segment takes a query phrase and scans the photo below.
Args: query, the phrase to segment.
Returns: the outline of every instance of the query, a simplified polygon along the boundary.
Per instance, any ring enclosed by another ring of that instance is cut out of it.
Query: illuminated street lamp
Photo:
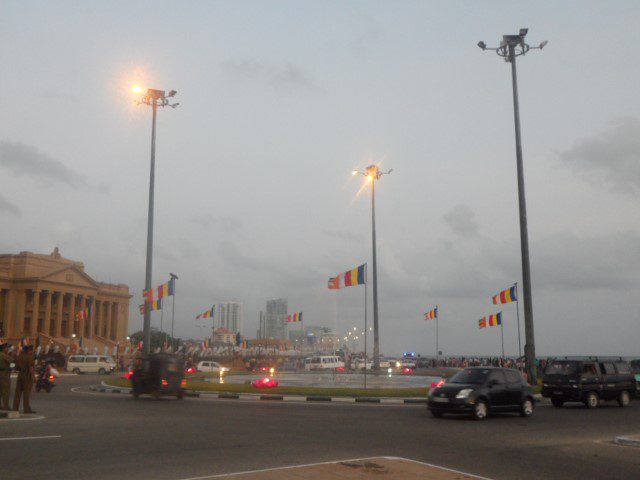
[[[386,172],[380,171],[377,165],[369,165],[363,173],[355,169],[351,175],[362,175],[368,179],[371,183],[372,215],[372,238],[373,282],[373,327],[374,337],[373,368],[375,372],[379,372],[379,332],[378,309],[377,267],[376,229],[375,228],[375,182],[380,179],[382,175],[389,174],[392,172],[392,168]]]
[[[153,237],[154,199],[155,169],[155,148],[157,108],[169,106],[173,108],[177,107],[179,103],[170,103],[169,99],[175,96],[177,92],[173,90],[165,94],[165,90],[147,89],[146,93],[136,102],[139,105],[144,104],[152,107],[152,125],[151,148],[150,178],[149,189],[148,222],[146,260],[145,291],[151,290],[152,279]],[[143,328],[143,350],[147,355],[150,351],[151,337],[151,304],[145,299],[145,304]],[[133,93],[139,94],[143,92],[143,88],[135,85],[132,89]]]
[[[524,55],[532,49],[542,49],[547,45],[548,41],[543,41],[536,47],[532,47],[525,42],[525,37],[528,32],[528,28],[521,28],[519,34],[509,35],[504,35],[499,47],[490,49],[482,40],[477,44],[483,51],[488,50],[495,51],[497,55],[503,57],[506,62],[511,64],[516,148],[517,172],[519,207],[522,271],[523,281],[525,335],[525,362],[529,382],[534,386],[537,381],[537,377],[535,365],[535,348],[530,268],[526,206],[522,153],[520,120],[516,64],[516,57]]]

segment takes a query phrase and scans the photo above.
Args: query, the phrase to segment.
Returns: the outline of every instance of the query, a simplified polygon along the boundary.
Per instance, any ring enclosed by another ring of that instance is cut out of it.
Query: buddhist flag
[[[76,317],[78,320],[82,320],[87,319],[90,317],[90,312],[91,312],[90,308],[86,308],[82,310],[81,310],[76,313]]]
[[[196,321],[197,319],[206,318],[213,318],[214,316],[214,307],[212,307],[212,308],[196,316]]]
[[[302,322],[303,317],[302,316],[302,312],[298,312],[288,316],[286,320],[288,324],[289,323],[295,323]]]
[[[478,323],[479,329],[482,329],[487,327],[487,318],[485,317],[481,318],[483,319],[478,320]]]
[[[516,287],[515,285],[511,287],[504,290],[498,294],[492,297],[493,304],[503,304],[515,301],[517,300],[516,295]]]
[[[151,290],[144,290],[143,292],[143,296],[145,300],[145,302],[152,303],[154,299],[154,289],[149,289]]]
[[[151,304],[151,311],[155,311],[163,309],[162,308],[162,299],[160,299],[153,301]]]
[[[344,287],[362,285],[366,283],[366,264],[364,264],[351,270],[345,272],[329,279],[328,284],[328,289],[340,289]]]
[[[161,299],[174,294],[174,279],[172,279],[168,282],[163,284],[158,287],[157,288],[157,293],[158,299]]]
[[[489,316],[488,319],[489,326],[498,326],[502,324],[501,319],[501,311],[500,313],[494,314]]]
[[[438,307],[436,306],[435,308],[431,310],[424,314],[424,318],[425,320],[434,319],[434,318],[437,319],[438,317]]]

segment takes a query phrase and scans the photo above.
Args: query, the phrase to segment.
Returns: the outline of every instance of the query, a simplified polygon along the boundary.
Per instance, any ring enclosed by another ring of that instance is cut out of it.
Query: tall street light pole
[[[386,172],[381,172],[376,164],[366,167],[365,172],[355,170],[351,173],[355,175],[359,174],[364,176],[371,182],[372,218],[372,243],[373,277],[373,323],[374,335],[373,368],[374,372],[379,372],[380,368],[379,363],[380,356],[379,347],[379,326],[378,303],[377,263],[376,229],[375,224],[375,182],[380,179],[382,175],[388,174],[392,173],[392,169]],[[365,368],[366,366],[366,358],[365,360]]]
[[[516,64],[516,57],[526,54],[531,49],[543,49],[548,42],[543,40],[537,47],[531,47],[524,41],[529,29],[522,27],[517,35],[504,35],[499,47],[495,48],[488,48],[484,41],[477,43],[482,50],[493,50],[507,62],[511,64],[514,112],[518,191],[521,249],[524,303],[525,345],[525,359],[528,378],[531,384],[537,384],[537,374],[535,364],[535,349],[530,266],[525,191],[521,139],[521,134],[517,79]]]
[[[166,94],[164,90],[148,89],[141,99],[136,102],[139,104],[151,105],[152,109],[151,161],[150,162],[150,172],[147,237],[146,262],[145,291],[151,290],[152,281],[153,239],[155,168],[155,148],[157,108],[169,106],[173,108],[177,107],[178,103],[170,103],[170,98],[175,96],[177,92],[173,90]],[[145,297],[145,304],[143,328],[143,352],[146,354],[150,353],[151,339],[151,304]],[[144,90],[137,86],[133,88],[133,93],[140,93]]]

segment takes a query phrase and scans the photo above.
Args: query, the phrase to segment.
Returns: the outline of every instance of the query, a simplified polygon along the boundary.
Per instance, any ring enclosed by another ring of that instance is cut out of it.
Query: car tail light
[[[340,372],[344,372],[345,370],[345,368],[343,367],[338,367],[337,366],[336,371]]]
[[[183,388],[187,386],[187,382],[186,379],[183,379],[181,382],[181,387],[183,387]]]
[[[54,375],[50,375],[49,377],[49,381],[51,382],[55,382],[55,377]]]
[[[161,381],[161,385],[164,386],[168,386],[169,384],[167,380],[166,379],[162,379]]]
[[[408,367],[404,367],[402,371],[402,372],[406,374],[414,372],[413,371],[413,369]]]

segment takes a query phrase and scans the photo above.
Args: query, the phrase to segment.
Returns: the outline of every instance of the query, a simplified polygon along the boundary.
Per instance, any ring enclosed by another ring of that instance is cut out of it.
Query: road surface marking
[[[390,460],[405,461],[422,465],[428,467],[442,470],[461,475],[465,475],[472,478],[480,480],[493,480],[487,477],[483,477],[457,470],[433,464],[400,457],[389,456],[371,457],[351,459],[330,461],[280,467],[277,467],[236,472],[183,478],[178,480],[203,480],[219,478],[226,478],[236,476],[262,473],[289,470],[301,468],[344,463],[361,462],[381,458]]]
[[[12,437],[0,438],[0,441],[9,441],[28,440],[51,439],[55,438],[59,438],[63,437],[60,435],[49,435],[47,436],[41,436],[19,437]]]

